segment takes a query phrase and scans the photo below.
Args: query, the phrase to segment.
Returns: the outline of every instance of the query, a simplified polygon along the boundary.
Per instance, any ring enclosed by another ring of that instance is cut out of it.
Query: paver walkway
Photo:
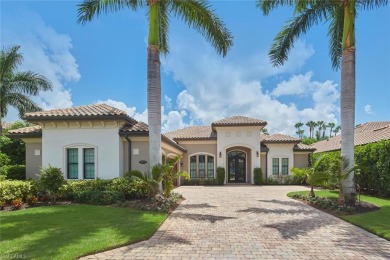
[[[239,186],[205,187],[180,187],[175,191],[182,194],[186,199],[170,216],[153,236],[152,238],[146,241],[97,254],[89,256],[82,259],[208,259],[241,259],[245,258],[260,259],[390,259],[390,242],[378,237],[355,226],[304,204],[285,197],[288,191],[305,189],[298,186]]]

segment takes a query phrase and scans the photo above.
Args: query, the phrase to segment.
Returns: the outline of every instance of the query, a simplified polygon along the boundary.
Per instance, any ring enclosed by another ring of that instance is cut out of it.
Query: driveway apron
[[[287,197],[287,192],[307,189],[300,186],[264,186],[239,185],[235,186],[184,186],[177,188],[175,192],[181,193],[186,199],[169,217],[158,230],[149,240],[85,257],[81,259],[390,259],[390,242],[342,220]]]

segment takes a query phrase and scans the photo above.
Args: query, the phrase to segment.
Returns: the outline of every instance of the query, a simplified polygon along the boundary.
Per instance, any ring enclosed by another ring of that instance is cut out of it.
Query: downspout
[[[131,164],[132,158],[131,153],[132,145],[131,141],[126,134],[125,136],[124,136],[128,143],[128,163],[129,169],[127,170],[131,171],[132,169]]]

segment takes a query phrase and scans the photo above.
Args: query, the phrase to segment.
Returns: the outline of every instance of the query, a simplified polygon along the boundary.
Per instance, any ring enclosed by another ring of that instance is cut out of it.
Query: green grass
[[[77,257],[136,242],[147,239],[154,233],[166,218],[168,214],[141,211],[125,208],[83,205],[62,205],[60,206],[45,206],[16,211],[6,212],[0,213],[0,221],[1,238],[0,248],[1,256],[5,256],[30,259],[73,259]]]
[[[390,241],[390,199],[386,199],[363,195],[361,195],[360,199],[366,202],[371,203],[381,208],[380,210],[364,213],[352,215],[342,216],[340,217],[343,219],[366,230],[384,238]],[[323,191],[315,191],[316,196],[321,197],[338,198],[338,191],[325,190]],[[292,192],[288,193],[289,198],[290,197],[295,194],[308,195],[309,191],[300,191],[296,192]]]

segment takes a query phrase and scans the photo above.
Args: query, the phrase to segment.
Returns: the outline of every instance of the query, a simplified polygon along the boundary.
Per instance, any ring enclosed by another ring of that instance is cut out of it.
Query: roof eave
[[[267,124],[267,122],[263,122],[259,123],[213,123],[211,124],[213,132],[214,131],[216,131],[215,127],[233,127],[238,126],[236,127],[245,126],[266,126]]]
[[[7,137],[12,138],[18,139],[25,138],[42,137],[42,133],[14,133],[10,134],[6,134]]]
[[[193,137],[187,137],[185,138],[173,138],[173,140],[178,141],[193,141],[200,140],[198,141],[205,140],[217,140],[217,137],[197,137],[199,138]]]
[[[261,142],[266,143],[288,143],[297,144],[301,142],[302,141],[270,141],[264,140]]]
[[[72,120],[124,120],[134,124],[138,122],[126,115],[88,115],[86,116],[26,116],[21,119],[23,119],[30,122],[51,121]]]

